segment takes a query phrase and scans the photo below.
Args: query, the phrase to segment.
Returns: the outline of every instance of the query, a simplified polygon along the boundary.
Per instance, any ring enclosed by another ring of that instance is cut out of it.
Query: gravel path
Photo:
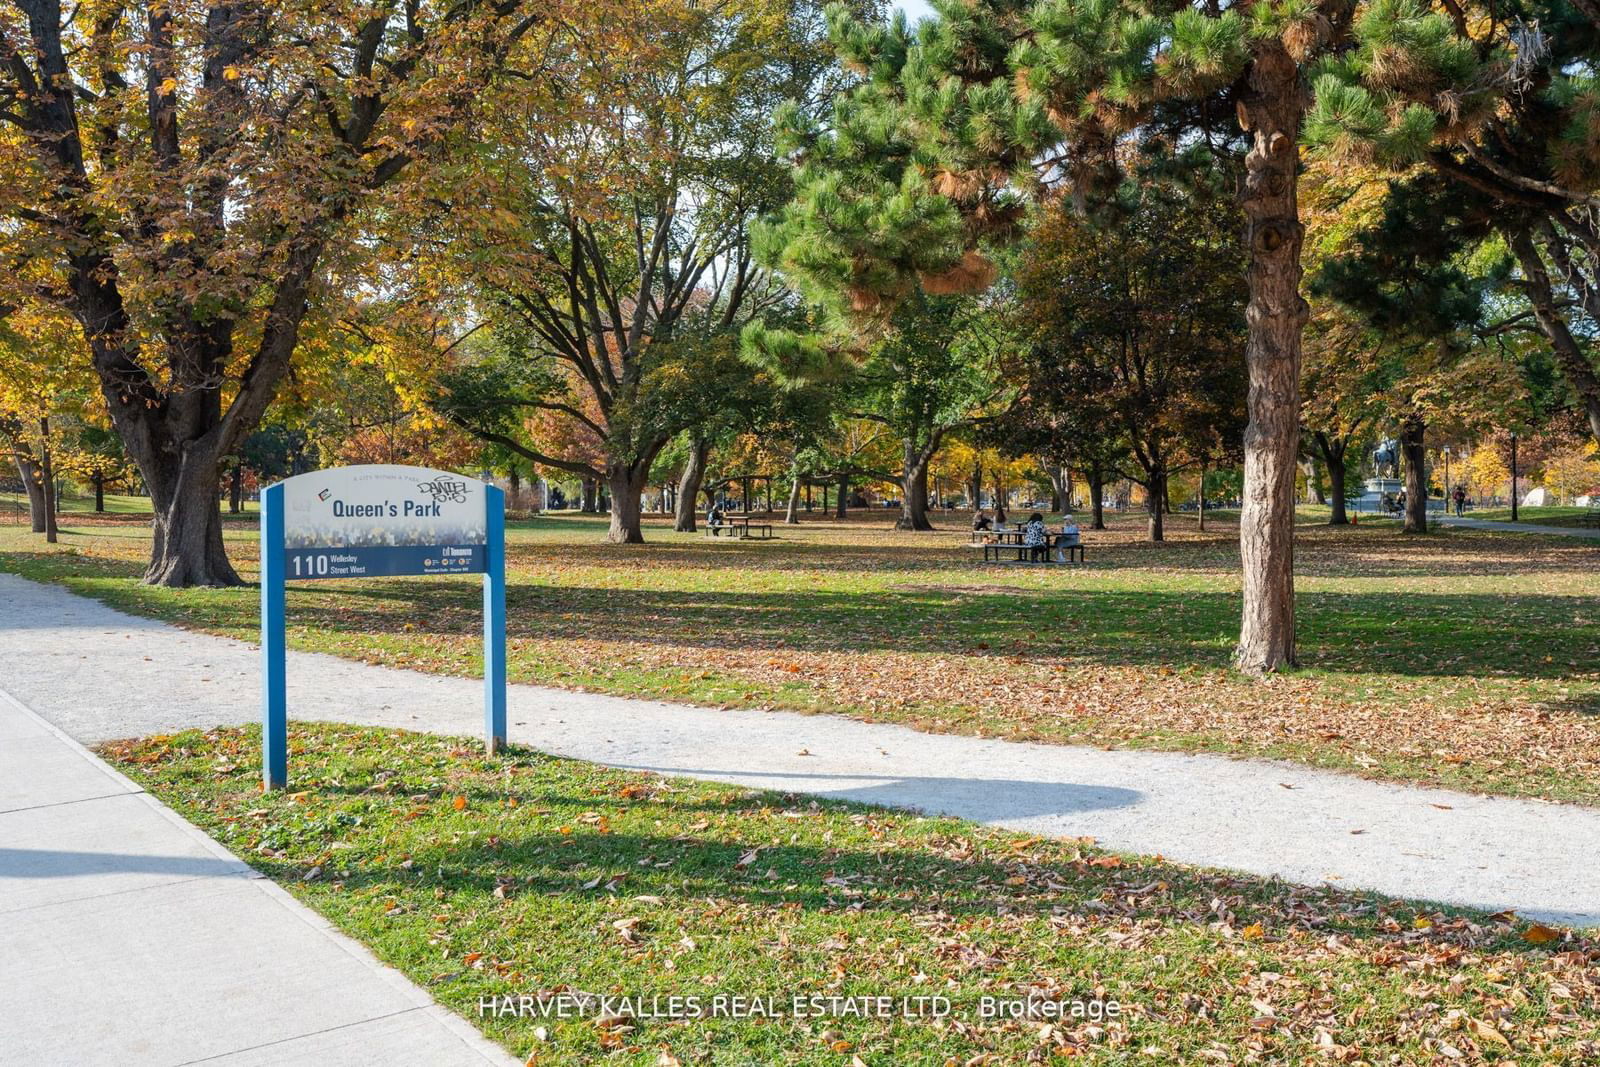
[[[922,809],[1034,833],[1093,837],[1107,847],[1286,878],[1519,913],[1571,924],[1600,926],[1600,810],[1377,783],[1288,764],[1207,756],[1032,744],[932,734],[836,716],[703,708],[515,685],[509,695],[511,740],[554,753],[619,766]],[[259,713],[258,653],[255,646],[132,617],[59,589],[0,573],[0,687],[84,742],[255,720]],[[290,720],[333,720],[472,736],[481,733],[481,682],[381,668],[316,653],[289,653]]]
[[[1470,529],[1552,535],[1600,541],[1600,528],[1588,527],[1564,527],[1538,524],[1534,523],[1475,519],[1463,517],[1430,515],[1430,522]]]

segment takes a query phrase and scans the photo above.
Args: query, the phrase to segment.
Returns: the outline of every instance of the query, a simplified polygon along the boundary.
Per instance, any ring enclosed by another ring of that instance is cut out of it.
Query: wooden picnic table
[[[772,539],[772,524],[763,522],[756,522],[748,515],[741,516],[723,516],[719,524],[713,525],[708,521],[706,528],[707,536],[716,537],[726,530],[730,536],[736,536],[742,539]],[[759,534],[753,533],[752,530],[760,530]]]

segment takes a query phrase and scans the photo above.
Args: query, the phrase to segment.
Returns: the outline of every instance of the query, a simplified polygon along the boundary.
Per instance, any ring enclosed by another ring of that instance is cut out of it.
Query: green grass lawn
[[[650,521],[645,546],[607,546],[602,517],[557,516],[514,522],[509,532],[509,666],[512,680],[702,703],[849,714],[931,730],[1048,741],[1276,757],[1394,780],[1600,804],[1600,545],[1575,539],[1455,529],[1409,538],[1390,525],[1332,528],[1306,520],[1297,535],[1300,670],[1262,682],[1238,676],[1229,666],[1240,606],[1237,528],[1219,517],[1204,534],[1177,520],[1165,544],[1143,542],[1141,516],[1112,517],[1112,530],[1086,534],[1089,564],[1081,568],[1017,568],[976,563],[959,515],[924,535],[895,531],[878,513],[842,522],[814,518],[768,542],[713,541]],[[473,675],[480,670],[481,594],[473,579],[421,578],[294,584],[288,598],[291,645],[422,670]],[[253,588],[177,591],[139,586],[150,534],[136,518],[73,516],[54,549],[22,527],[0,525],[0,567],[189,627],[250,639],[257,634],[258,594]],[[255,529],[248,519],[227,528],[230,553],[247,578],[256,575]]]
[[[1582,527],[1592,522],[1593,511],[1586,507],[1541,506],[1537,507],[1519,507],[1517,521],[1526,523],[1559,527]],[[1511,521],[1510,507],[1470,510],[1465,515],[1469,518],[1496,521]]]
[[[1600,1062],[1600,942],[1518,919],[1214,872],[1098,850],[1091,841],[1047,841],[949,819],[606,769],[517,749],[491,759],[467,739],[296,723],[291,734],[293,792],[261,795],[255,730],[195,732],[101,746],[122,770],[516,1054],[535,1064],[994,1064],[1493,1063],[1582,1065]],[[595,998],[610,995],[667,1009],[669,996],[713,1014],[717,997],[765,998],[782,1013],[767,1019],[645,1020]],[[910,1016],[862,1017],[835,1000],[835,1016],[795,1017],[793,997],[946,997],[949,1014],[936,1018],[937,1001],[891,1002]],[[479,1013],[480,1003],[560,992],[591,1009],[581,1020]],[[978,1009],[981,996],[1064,1003],[1067,1019],[983,1019]]]
[[[147,518],[153,513],[149,497],[109,493],[104,494],[105,515],[112,517],[133,516]],[[96,515],[94,495],[64,494],[59,501],[59,511],[65,516],[92,516]],[[0,492],[0,510],[12,524],[16,524],[18,514],[26,517],[29,505],[26,494]],[[243,514],[238,516],[229,514],[224,506],[223,517],[225,521],[253,521],[260,508],[256,501],[246,500],[242,502]]]

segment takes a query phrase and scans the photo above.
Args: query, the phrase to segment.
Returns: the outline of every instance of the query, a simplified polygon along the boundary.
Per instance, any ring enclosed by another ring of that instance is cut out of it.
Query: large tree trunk
[[[14,460],[29,501],[31,533],[45,533],[47,524],[46,511],[46,500],[43,482],[38,465],[31,456],[25,455],[20,450],[14,453]]]
[[[219,456],[195,441],[179,455],[135,456],[143,473],[154,511],[152,560],[143,578],[147,584],[175,587],[236,585],[243,584],[228,559],[223,544],[220,502],[217,493]]]
[[[1278,40],[1258,44],[1238,106],[1240,122],[1252,137],[1241,198],[1249,257],[1246,360],[1249,372],[1248,421],[1244,442],[1244,485],[1240,532],[1243,579],[1243,608],[1236,662],[1242,671],[1260,674],[1295,664],[1294,559],[1294,478],[1299,438],[1299,383],[1302,332],[1310,310],[1300,293],[1302,228],[1298,215],[1297,193],[1298,141],[1308,97],[1296,62]]]
[[[642,528],[642,494],[648,480],[649,464],[635,465],[616,463],[607,467],[607,482],[610,492],[610,525],[607,536],[608,542],[620,544],[643,543]]]
[[[697,528],[697,504],[712,445],[708,440],[691,439],[689,455],[679,480],[674,529],[678,532],[695,532]]]
[[[1153,542],[1164,542],[1164,516],[1166,500],[1166,474],[1164,469],[1158,468],[1147,472],[1148,480],[1146,484],[1148,527],[1148,539]]]
[[[1104,472],[1097,461],[1089,467],[1088,480],[1092,501],[1091,529],[1098,530],[1106,529],[1104,521]]]
[[[104,500],[104,492],[105,478],[103,472],[97,469],[92,476],[92,482],[95,493],[95,513],[104,513],[105,509]]]
[[[903,442],[903,468],[900,482],[902,491],[901,512],[896,524],[897,529],[930,532],[933,528],[927,516],[928,490],[928,457],[909,439]]]
[[[1325,433],[1318,431],[1315,435],[1315,440],[1320,451],[1329,476],[1330,525],[1348,525],[1345,490],[1347,442],[1342,438],[1336,442],[1328,438]]]
[[[844,519],[847,515],[847,503],[850,478],[848,472],[839,474],[837,481],[836,519]]]
[[[975,461],[973,469],[968,486],[968,491],[974,513],[982,509],[981,497],[983,468],[981,461]]]
[[[798,517],[802,486],[804,478],[797,470],[793,475],[785,515],[785,524],[792,525],[798,525],[800,521]]]
[[[238,463],[234,463],[230,474],[229,497],[229,513],[236,515],[242,513],[242,466]]]
[[[1070,476],[1068,470],[1064,465],[1046,464],[1045,468],[1052,487],[1052,511],[1056,514],[1064,514],[1070,510]]]
[[[1407,499],[1404,520],[1404,533],[1427,533],[1427,483],[1425,467],[1425,424],[1421,418],[1411,417],[1403,421],[1400,440],[1405,470],[1405,479]]]
[[[596,479],[584,477],[581,482],[581,496],[580,511],[585,514],[593,514],[598,512],[599,483]]]

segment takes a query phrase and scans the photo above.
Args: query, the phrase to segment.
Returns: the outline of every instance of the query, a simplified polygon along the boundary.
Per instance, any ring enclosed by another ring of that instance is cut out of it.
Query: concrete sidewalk
[[[1375,782],[1294,764],[1153,751],[1122,751],[933,734],[840,716],[713,709],[513,684],[508,695],[511,740],[552,753],[616,766],[927,810],[1037,834],[1094,837],[1107,847],[1288,879],[1525,914],[1558,922],[1600,926],[1600,810]],[[127,615],[58,588],[0,573],[0,684],[78,739],[99,740],[254,721],[259,717],[260,657],[254,646]],[[482,736],[482,681],[385,668],[316,653],[288,653],[289,720],[328,720],[456,735]]]
[[[476,1067],[517,1062],[393,970],[15,700],[0,691],[0,1041],[0,1062],[19,1065],[178,1064],[458,1065]]]

